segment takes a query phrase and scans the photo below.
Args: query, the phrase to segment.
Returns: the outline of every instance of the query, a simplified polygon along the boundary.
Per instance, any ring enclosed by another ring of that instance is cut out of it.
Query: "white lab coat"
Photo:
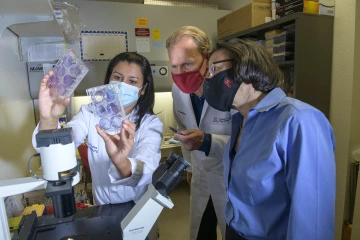
[[[91,112],[91,108],[87,105],[83,105],[80,111],[65,127],[72,127],[73,137],[77,148],[88,136],[88,159],[92,176],[92,189],[94,200],[96,205],[121,203],[133,200],[137,202],[147,190],[147,186],[151,181],[154,170],[158,167],[161,156],[160,149],[162,138],[163,124],[157,116],[147,114],[143,117],[139,128],[135,134],[134,146],[128,157],[132,166],[132,176],[123,179],[109,158],[105,148],[105,144],[101,136],[98,135],[95,127],[100,118]],[[35,136],[39,130],[37,125],[32,138],[33,146],[36,147],[36,141]],[[135,110],[129,115],[129,120],[134,122],[133,114]]]
[[[219,226],[224,240],[226,224],[224,218],[224,210],[226,202],[226,190],[223,171],[223,153],[225,145],[229,138],[231,131],[231,116],[230,112],[222,112],[212,108],[205,100],[198,128],[191,100],[190,95],[184,93],[173,83],[172,92],[174,107],[174,114],[175,120],[178,126],[179,130],[199,129],[206,133],[212,134],[211,148],[208,156],[203,152],[197,150],[189,152],[182,147],[182,151],[185,159],[191,161],[192,167],[191,193],[190,226],[190,240],[196,240],[202,216],[204,212],[210,196],[211,195],[218,221]]]

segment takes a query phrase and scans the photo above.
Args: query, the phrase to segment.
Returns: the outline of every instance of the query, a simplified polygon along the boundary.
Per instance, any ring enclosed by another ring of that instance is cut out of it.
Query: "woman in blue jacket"
[[[234,109],[238,111],[232,118],[232,130],[231,137],[225,148],[224,155],[224,174],[228,199],[225,209],[225,218],[227,225],[226,240],[246,239],[251,240],[269,239],[278,240],[301,240],[305,239],[318,240],[333,239],[334,235],[336,181],[335,176],[335,159],[334,155],[335,141],[332,127],[324,114],[317,109],[301,101],[287,97],[280,87],[284,80],[283,74],[270,54],[262,47],[253,42],[240,40],[236,42],[218,43],[209,61],[209,75],[204,84],[204,92],[206,100],[213,108],[223,111]]]

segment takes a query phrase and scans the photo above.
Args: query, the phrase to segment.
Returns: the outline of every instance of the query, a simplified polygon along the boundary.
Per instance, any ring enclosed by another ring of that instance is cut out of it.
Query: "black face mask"
[[[211,107],[220,111],[230,111],[237,91],[239,88],[241,83],[235,83],[233,69],[228,69],[223,71],[222,71],[215,75],[211,78],[206,78],[204,82],[204,95],[206,100]]]

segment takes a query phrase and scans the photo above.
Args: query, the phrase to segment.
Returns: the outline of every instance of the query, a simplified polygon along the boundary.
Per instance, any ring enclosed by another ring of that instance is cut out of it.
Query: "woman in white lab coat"
[[[77,115],[66,126],[72,127],[74,140],[77,148],[88,137],[88,158],[92,176],[92,188],[95,205],[122,203],[132,201],[137,202],[145,192],[151,180],[152,174],[157,167],[161,156],[160,151],[163,124],[153,112],[154,100],[154,88],[150,65],[145,57],[133,52],[125,52],[116,56],[109,64],[105,78],[105,84],[114,81],[122,85],[122,90],[121,98],[124,108],[129,120],[123,122],[120,133],[105,132],[98,126],[99,118],[91,110],[88,105],[83,105]],[[59,128],[58,121],[70,99],[61,102],[55,101],[51,98],[47,80],[53,73],[51,72],[41,80],[39,96],[40,121],[33,134],[33,145],[36,146],[35,135],[39,130]]]

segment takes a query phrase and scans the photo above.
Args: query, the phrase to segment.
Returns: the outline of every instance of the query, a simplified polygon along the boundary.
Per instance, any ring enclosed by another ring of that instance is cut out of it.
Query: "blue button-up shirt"
[[[334,234],[336,180],[335,175],[335,159],[334,155],[335,141],[332,128],[325,116],[317,109],[296,99],[288,98],[280,88],[276,88],[267,94],[249,113],[248,118],[243,129],[240,143],[238,148],[231,155],[243,118],[239,113],[234,115],[231,138],[226,146],[224,154],[224,172],[228,199],[225,209],[225,220],[239,235],[249,240],[271,239],[276,240],[286,239],[291,240],[333,240]]]

